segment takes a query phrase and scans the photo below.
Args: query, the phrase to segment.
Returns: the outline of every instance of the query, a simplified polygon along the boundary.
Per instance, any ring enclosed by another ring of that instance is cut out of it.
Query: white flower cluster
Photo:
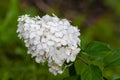
[[[80,40],[78,36],[80,36],[80,33],[77,27],[71,25],[67,19],[60,19],[56,16],[54,15],[52,16],[46,15],[41,18],[39,16],[33,17],[28,16],[30,15],[24,15],[18,18],[18,27],[17,32],[19,33],[18,36],[19,38],[24,40],[25,43],[27,48],[28,48],[28,53],[32,55],[33,58],[34,56],[37,63],[44,63],[46,60],[48,63],[50,73],[51,72],[55,75],[59,73],[59,74],[63,73],[65,66],[63,66],[64,62],[66,61],[67,63],[75,61],[76,57],[80,50],[80,48],[78,48],[78,45],[80,45]]]

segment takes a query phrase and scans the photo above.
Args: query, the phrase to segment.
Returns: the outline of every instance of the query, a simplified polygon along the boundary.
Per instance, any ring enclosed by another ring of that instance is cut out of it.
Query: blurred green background
[[[80,30],[82,43],[81,44],[83,49],[90,41],[94,40],[101,41],[108,43],[113,49],[117,49],[120,48],[120,0],[0,0],[0,80],[61,80],[65,77],[70,75],[68,75],[68,71],[66,68],[66,71],[61,75],[53,76],[48,70],[47,64],[41,65],[43,64],[37,64],[34,59],[30,57],[32,56],[27,54],[27,48],[25,48],[23,41],[18,39],[16,31],[17,29],[17,20],[18,16],[25,14],[29,14],[32,16],[38,15],[42,16],[46,14],[50,14],[51,15],[53,13],[57,15],[58,17],[62,18],[66,18],[72,21],[72,24],[78,26]],[[115,80],[113,79],[119,76],[120,76],[120,67],[119,70],[117,69],[106,70],[105,75],[111,80]],[[80,63],[76,61],[76,63],[77,73],[80,74],[81,65],[79,65]]]

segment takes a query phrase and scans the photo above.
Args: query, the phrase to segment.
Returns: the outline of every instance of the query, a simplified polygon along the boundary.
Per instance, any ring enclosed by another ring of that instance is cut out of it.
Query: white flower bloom
[[[80,36],[80,33],[77,27],[71,25],[69,21],[66,19],[60,19],[56,16],[54,15],[52,16],[46,15],[41,18],[38,16],[32,18],[28,15],[24,15],[18,18],[18,27],[17,32],[19,33],[18,36],[21,40],[21,37],[24,41],[26,45],[27,48],[28,46],[28,53],[32,55],[32,57],[35,57],[36,62],[39,63],[45,63],[43,62],[48,61],[49,71],[53,73],[54,75],[61,74],[63,73],[65,66],[63,66],[63,65],[65,61],[69,63],[69,62],[74,61],[75,61],[75,59],[80,50],[78,47],[78,44],[80,47],[80,40],[78,36]]]

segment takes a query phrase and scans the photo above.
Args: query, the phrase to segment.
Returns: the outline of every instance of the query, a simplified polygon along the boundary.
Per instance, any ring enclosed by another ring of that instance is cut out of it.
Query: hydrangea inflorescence
[[[44,63],[46,60],[48,63],[49,71],[53,73],[54,75],[61,74],[63,73],[65,66],[65,64],[63,67],[64,62],[68,62],[67,63],[75,61],[76,57],[80,50],[80,48],[78,48],[78,45],[80,45],[80,38],[79,40],[80,33],[77,27],[71,25],[69,21],[66,19],[60,19],[56,16],[54,15],[52,16],[46,15],[41,18],[39,16],[33,17],[28,16],[30,15],[23,15],[18,18],[18,30],[17,28],[18,36],[19,38],[24,40],[25,44],[28,49],[28,54],[31,54],[33,58],[34,56],[37,63]]]

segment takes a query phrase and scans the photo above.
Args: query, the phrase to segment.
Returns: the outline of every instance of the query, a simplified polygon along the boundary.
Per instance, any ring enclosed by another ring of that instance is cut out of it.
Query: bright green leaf
[[[110,50],[109,44],[108,46],[106,43],[96,41],[92,41],[94,42],[89,43],[86,48],[85,51],[88,56],[92,59],[99,59],[103,58],[107,55]]]
[[[90,65],[86,67],[85,68],[82,72],[81,75],[81,80],[103,80],[102,73],[100,69],[98,69],[100,68],[94,65]]]
[[[107,67],[120,66],[120,48],[119,50],[111,51],[104,59],[104,63],[105,65],[103,66]]]

